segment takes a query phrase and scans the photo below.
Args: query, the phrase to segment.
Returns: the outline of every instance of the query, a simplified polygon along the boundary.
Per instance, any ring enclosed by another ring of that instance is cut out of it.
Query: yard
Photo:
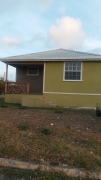
[[[22,107],[20,104],[14,105],[4,103],[4,99],[0,97],[0,157],[4,158],[8,158],[20,160],[25,161],[31,161],[31,162],[44,164],[48,162],[52,164],[58,164],[58,163],[72,167],[77,167],[83,169],[95,171],[101,171],[101,117],[96,116],[95,110],[90,110],[67,108],[69,109],[57,108],[43,109],[37,108],[32,108]]]

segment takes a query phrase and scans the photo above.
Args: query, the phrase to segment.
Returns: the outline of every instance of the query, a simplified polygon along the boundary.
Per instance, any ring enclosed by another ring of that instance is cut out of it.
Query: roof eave
[[[75,58],[68,58],[64,57],[62,58],[48,58],[40,59],[36,58],[32,59],[19,59],[21,58],[17,59],[11,59],[13,58],[9,59],[11,58],[7,59],[9,58],[5,59],[1,59],[0,61],[5,62],[3,63],[12,62],[22,62],[26,61],[24,62],[29,61],[27,62],[33,61],[35,62],[44,61],[42,62],[46,61],[44,62],[53,61],[51,62],[58,61],[65,61],[63,60],[67,61],[65,60],[69,61],[68,60],[72,61],[76,60],[74,61],[101,61],[101,57],[96,58],[90,57],[92,58],[87,57],[89,58],[79,58],[81,57],[77,58],[73,57]]]

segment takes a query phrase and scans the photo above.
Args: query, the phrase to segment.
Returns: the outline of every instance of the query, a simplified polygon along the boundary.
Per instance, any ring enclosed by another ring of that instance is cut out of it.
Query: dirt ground
[[[0,107],[0,157],[6,158],[17,159],[21,160],[34,162],[39,163],[44,163],[48,162],[57,163],[57,162],[64,165],[68,165],[74,167],[78,167],[86,169],[93,170],[101,171],[101,117],[96,116],[95,110],[87,110],[65,109],[47,109],[25,108],[25,109],[14,106],[8,107]]]

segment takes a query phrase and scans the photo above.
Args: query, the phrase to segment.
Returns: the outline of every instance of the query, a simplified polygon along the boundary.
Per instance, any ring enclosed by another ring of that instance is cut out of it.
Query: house
[[[63,49],[59,49],[53,50],[48,51],[29,54],[9,57],[0,59],[2,62],[6,63],[6,73],[5,98],[5,102],[20,103],[25,106],[45,106],[46,104],[50,105],[54,105],[66,107],[70,106],[89,107],[95,107],[97,103],[101,103],[101,55],[99,55]],[[16,68],[16,82],[7,82],[8,70],[8,64]]]

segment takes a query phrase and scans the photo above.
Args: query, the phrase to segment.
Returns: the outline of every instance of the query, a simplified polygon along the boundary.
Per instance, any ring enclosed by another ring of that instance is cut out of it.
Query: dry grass
[[[40,171],[40,169],[34,170],[35,171],[29,170],[24,170],[13,168],[8,168],[0,167],[0,179],[3,179],[8,180],[6,179],[10,180],[8,179],[17,180],[91,180],[87,175],[85,178],[75,177],[76,178],[72,177],[67,177],[64,173],[60,172],[54,172],[56,171],[48,172]],[[92,180],[94,180],[93,178]]]
[[[92,170],[101,171],[101,117],[96,117],[95,110],[86,110],[64,109],[40,109],[32,108],[18,109],[22,107],[18,105],[16,106],[6,105],[2,100],[2,104],[6,106],[0,108],[0,157],[16,159],[41,163],[53,161],[68,165],[72,167],[77,167],[85,169]]]

